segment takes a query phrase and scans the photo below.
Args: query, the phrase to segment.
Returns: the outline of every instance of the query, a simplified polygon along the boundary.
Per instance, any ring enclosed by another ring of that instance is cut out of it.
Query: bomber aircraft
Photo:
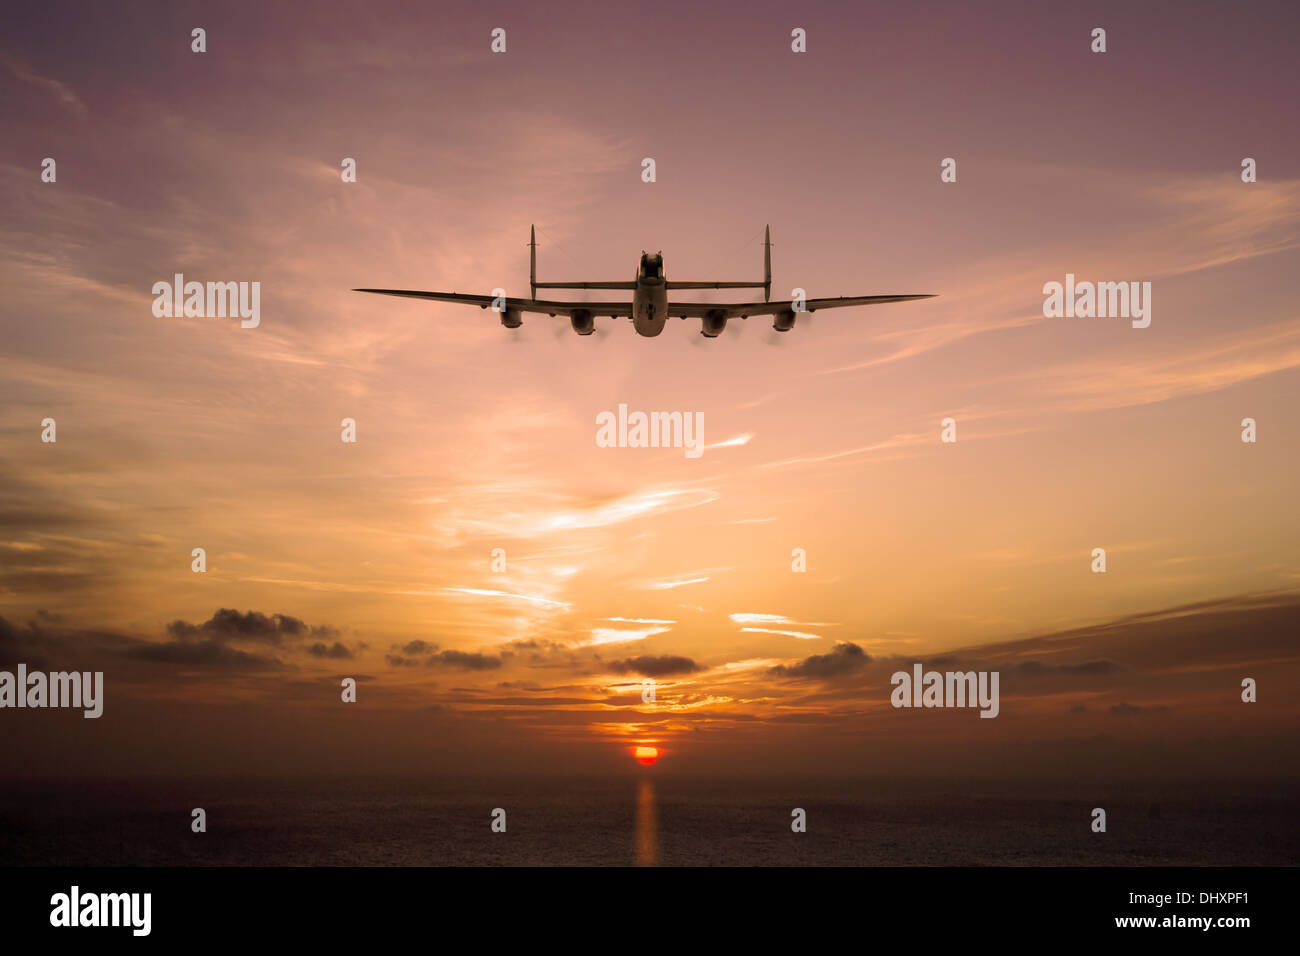
[[[649,337],[659,336],[670,316],[701,319],[703,336],[714,339],[723,332],[729,318],[747,319],[750,315],[773,315],[773,328],[780,333],[793,329],[799,312],[811,313],[823,309],[890,303],[934,297],[928,294],[874,295],[770,302],[771,274],[770,226],[765,229],[763,281],[680,281],[667,279],[662,252],[642,253],[634,278],[629,281],[587,281],[537,282],[535,226],[531,231],[530,299],[500,296],[389,289],[353,289],[362,292],[474,305],[499,312],[502,325],[512,329],[522,326],[522,312],[567,316],[577,335],[593,334],[597,317],[630,318],[638,335]],[[732,288],[763,288],[765,301],[723,304],[670,301],[669,294],[678,290],[725,289]],[[631,302],[584,302],[537,300],[537,289],[631,290]]]

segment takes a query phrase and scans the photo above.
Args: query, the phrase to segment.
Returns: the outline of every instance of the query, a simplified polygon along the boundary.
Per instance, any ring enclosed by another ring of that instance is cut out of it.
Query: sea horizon
[[[380,775],[376,776],[131,778],[114,781],[52,780],[15,782],[0,797],[0,821],[6,834],[0,864],[6,866],[638,866],[1288,866],[1300,864],[1300,842],[1291,823],[1300,807],[1300,779],[1289,777],[1236,781],[1057,782],[977,778],[713,778],[647,772],[610,778],[598,775]],[[1111,825],[1104,834],[1089,830],[1089,812],[1104,805]],[[192,810],[204,809],[206,832],[192,832]],[[794,832],[791,814],[804,810],[806,831]],[[505,810],[505,832],[492,830],[496,810]]]

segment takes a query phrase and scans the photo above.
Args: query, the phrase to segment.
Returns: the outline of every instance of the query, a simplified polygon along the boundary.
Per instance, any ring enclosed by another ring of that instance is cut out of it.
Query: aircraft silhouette
[[[703,336],[713,338],[721,334],[730,318],[746,319],[749,315],[773,315],[773,328],[781,333],[793,329],[798,313],[824,309],[890,303],[935,297],[928,294],[906,294],[807,299],[796,305],[796,300],[769,302],[771,282],[770,226],[765,229],[764,254],[764,281],[679,281],[666,279],[662,252],[652,254],[643,251],[633,280],[625,281],[538,282],[536,276],[536,251],[535,226],[530,231],[531,262],[530,279],[532,299],[498,296],[387,289],[353,289],[362,292],[470,304],[500,312],[502,326],[513,329],[522,326],[522,312],[569,316],[573,330],[580,335],[593,334],[596,316],[630,317],[638,334],[649,338],[660,335],[669,316],[701,319]],[[764,288],[764,302],[735,303],[694,303],[669,301],[668,293],[676,289]],[[630,302],[575,302],[536,300],[538,288],[629,290],[634,294]]]

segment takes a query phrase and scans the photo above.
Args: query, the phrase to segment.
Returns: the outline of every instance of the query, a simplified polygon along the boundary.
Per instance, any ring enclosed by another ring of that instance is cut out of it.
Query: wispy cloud
[[[565,608],[571,607],[568,603],[554,600],[534,595],[519,594],[489,589],[444,587],[442,591],[483,597],[500,598],[515,601],[522,601],[533,604],[550,607]]]
[[[18,62],[7,56],[0,56],[0,62],[14,77],[47,93],[55,99],[62,107],[79,116],[84,116],[88,111],[87,106],[70,86],[55,79],[39,75],[23,64]]]
[[[797,638],[806,640],[819,639],[822,635],[789,629],[795,627],[832,627],[837,625],[826,622],[799,622],[782,615],[763,613],[740,612],[729,614],[730,619],[734,622],[743,625],[739,630],[750,633],[764,633]],[[757,625],[789,625],[791,628],[774,628]]]

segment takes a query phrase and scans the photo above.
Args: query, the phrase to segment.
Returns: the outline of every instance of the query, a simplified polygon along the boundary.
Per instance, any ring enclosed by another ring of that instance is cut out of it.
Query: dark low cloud
[[[543,639],[527,639],[510,641],[501,652],[503,658],[510,657],[517,657],[518,661],[528,667],[540,669],[580,670],[588,667],[595,661],[590,652],[578,652],[571,647],[562,643]]]
[[[267,615],[256,611],[241,612],[224,608],[216,611],[208,621],[196,625],[178,619],[167,626],[168,634],[177,641],[214,641],[220,643],[235,641],[262,643],[277,646],[309,638],[333,640],[338,634],[336,629],[325,626],[310,626],[298,618],[282,614]]]
[[[777,677],[827,679],[845,676],[859,670],[873,659],[858,645],[848,642],[835,645],[829,654],[809,656],[799,663],[791,665],[778,665],[770,669],[769,673]]]
[[[136,638],[97,628],[70,628],[64,625],[59,615],[38,610],[33,619],[22,626],[0,616],[0,667],[9,667],[18,663],[26,663],[30,669],[48,669],[52,667],[68,667],[85,670],[92,662],[102,664],[105,658],[120,657],[126,649],[145,643]]]
[[[392,667],[423,667],[465,671],[484,671],[500,668],[503,663],[503,657],[475,652],[468,652],[453,650],[447,650],[427,655],[422,661],[406,654],[389,654],[385,656],[386,662]],[[422,641],[413,641],[403,649],[410,649],[417,645],[431,646]]]
[[[231,647],[220,641],[208,639],[199,641],[173,641],[162,643],[143,642],[128,648],[122,652],[122,656],[135,660],[182,665],[222,671],[257,671],[278,670],[285,666],[276,658],[253,654]]]
[[[473,671],[491,670],[501,667],[503,660],[499,657],[481,653],[446,650],[430,656],[424,663],[428,667]]]
[[[642,656],[609,662],[607,666],[612,672],[620,674],[632,673],[654,678],[693,673],[701,669],[692,659],[682,656],[665,655],[659,656]]]
[[[1109,711],[1112,715],[1123,716],[1131,716],[1145,714],[1161,713],[1167,710],[1166,705],[1135,705],[1124,702],[1110,706]]]
[[[13,624],[0,615],[0,666],[8,666],[23,662],[34,668],[43,669],[46,665],[45,653],[48,649],[48,639],[37,622],[30,622],[25,626]]]
[[[170,640],[163,642],[133,641],[119,655],[136,660],[204,668],[216,671],[275,671],[289,666],[277,657],[261,652],[261,648],[286,648],[324,659],[351,659],[355,654],[336,638],[339,632],[333,627],[310,625],[293,616],[222,608],[201,624],[192,624],[183,620],[175,620],[165,628]],[[254,649],[244,649],[236,645],[255,645]]]
[[[315,657],[322,658],[349,659],[353,657],[353,652],[340,642],[335,641],[331,646],[319,641],[307,648],[308,653]]]
[[[438,650],[438,645],[420,639],[416,639],[409,642],[401,647],[400,649],[404,655],[415,655],[431,653]]]
[[[1053,674],[1102,676],[1118,672],[1123,669],[1112,660],[1103,659],[1055,665],[1032,659],[1018,662],[1010,668],[1026,676],[1033,676]]]

